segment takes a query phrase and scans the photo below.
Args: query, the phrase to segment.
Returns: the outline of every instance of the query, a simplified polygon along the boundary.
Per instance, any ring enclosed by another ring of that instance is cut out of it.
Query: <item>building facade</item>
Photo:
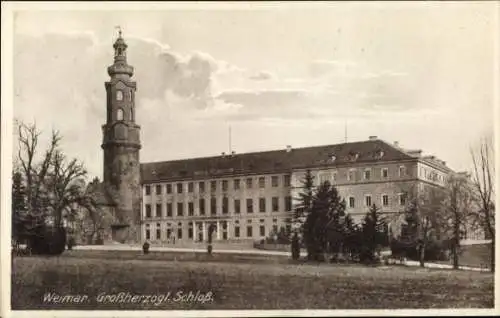
[[[291,226],[292,213],[307,170],[311,171],[316,186],[327,180],[337,188],[341,196],[346,200],[347,212],[359,223],[372,205],[377,205],[390,220],[391,232],[400,232],[401,214],[406,203],[406,193],[415,187],[421,188],[427,185],[444,186],[448,174],[452,172],[443,161],[431,156],[422,156],[420,151],[409,151],[371,136],[367,141],[294,149],[290,147],[276,151],[223,155],[211,157],[141,164],[141,178],[143,186],[142,217],[142,234],[144,239],[159,243],[171,242],[175,240],[203,241],[207,239],[208,225],[216,225],[215,239],[232,241],[259,240],[268,236],[272,230]]]

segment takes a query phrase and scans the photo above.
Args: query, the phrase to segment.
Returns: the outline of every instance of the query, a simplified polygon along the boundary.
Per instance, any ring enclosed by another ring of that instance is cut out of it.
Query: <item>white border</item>
[[[2,2],[1,22],[2,36],[1,46],[2,50],[1,139],[1,207],[0,219],[2,227],[1,232],[2,238],[0,247],[1,257],[1,273],[0,280],[2,289],[0,307],[2,317],[12,317],[14,312],[16,317],[157,317],[173,316],[194,317],[204,316],[209,317],[266,317],[280,316],[284,317],[301,316],[372,316],[376,315],[399,316],[420,315],[424,316],[447,315],[494,315],[497,311],[493,309],[479,309],[401,310],[236,310],[206,311],[20,311],[10,312],[10,273],[11,269],[10,242],[11,233],[10,226],[10,214],[11,200],[10,191],[11,187],[12,155],[12,126],[13,110],[12,99],[13,93],[12,68],[13,14],[15,10],[55,10],[59,11],[96,10],[106,11],[115,10],[131,11],[138,10],[160,10],[171,9],[194,10],[214,10],[297,9],[306,9],[312,6],[336,6],[350,10],[359,6],[383,7],[385,2],[350,2],[346,4],[322,1],[313,3],[303,2],[220,2],[201,3],[191,2],[130,2],[126,3],[116,2]],[[496,52],[494,80],[494,107],[492,112],[493,118],[497,119],[495,127],[495,155],[500,152],[500,132],[499,87],[500,59],[499,34],[492,34]],[[409,7],[434,6],[437,2],[424,3],[420,2],[392,3],[391,5]],[[496,15],[495,24],[498,31],[500,3],[492,1],[484,3],[491,6]],[[496,159],[497,203],[500,196],[499,186],[500,180],[500,159],[497,154]],[[495,280],[495,305],[498,309],[499,299],[499,290]],[[497,245],[496,258],[500,254]],[[500,266],[496,264],[497,273]]]

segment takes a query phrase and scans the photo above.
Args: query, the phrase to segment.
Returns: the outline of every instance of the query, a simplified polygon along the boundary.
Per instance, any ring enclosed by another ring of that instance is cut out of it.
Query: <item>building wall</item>
[[[143,199],[142,210],[143,224],[142,229],[144,238],[148,237],[145,230],[149,227],[150,231],[150,242],[166,242],[169,238],[167,234],[171,232],[170,240],[178,236],[177,227],[182,229],[182,240],[194,240],[188,236],[190,226],[197,241],[200,237],[196,234],[207,231],[210,223],[218,225],[219,233],[214,233],[213,239],[242,240],[248,239],[253,240],[267,237],[274,226],[278,229],[282,226],[286,226],[290,210],[285,201],[290,197],[290,187],[286,180],[288,174],[278,174],[234,176],[224,178],[204,179],[147,184],[143,185]],[[252,212],[247,212],[247,199],[252,199]],[[205,199],[205,214],[200,207],[200,199]],[[265,209],[261,212],[260,205],[261,198],[265,201]],[[247,237],[247,229],[250,225],[252,229],[252,237]],[[278,209],[274,212],[273,199],[278,201]],[[240,235],[236,238],[235,227],[239,227]],[[215,199],[215,211],[212,211],[212,199]],[[237,213],[235,205],[239,199],[239,213]],[[156,237],[158,227],[160,230],[160,240]],[[227,201],[227,210],[223,206],[225,197]],[[200,183],[204,184],[204,192],[200,188]],[[261,232],[260,226],[264,226],[264,233]],[[260,181],[263,177],[264,183],[262,187]],[[190,211],[190,202],[192,206],[192,215]],[[171,214],[167,213],[171,208]],[[208,239],[206,234],[204,240]],[[227,236],[223,236],[225,231]]]

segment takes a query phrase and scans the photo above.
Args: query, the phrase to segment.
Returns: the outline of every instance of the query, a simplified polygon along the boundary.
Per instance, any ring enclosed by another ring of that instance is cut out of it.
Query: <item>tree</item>
[[[314,193],[314,176],[312,176],[311,171],[307,169],[304,179],[300,182],[302,182],[302,192],[299,193],[297,201],[299,201],[294,210],[293,221],[296,225],[295,230],[302,234],[304,229],[304,223],[305,219],[310,211],[311,211]]]
[[[460,240],[465,233],[471,213],[471,193],[469,183],[469,178],[467,175],[459,174],[449,176],[446,188],[446,197],[443,203],[443,223],[442,223],[450,238],[450,246],[453,259],[453,267],[458,270],[459,266]]]
[[[327,180],[324,183],[320,184],[313,197],[311,209],[306,218],[304,226],[304,236],[308,253],[308,259],[313,260],[323,260],[325,254],[334,251],[340,251],[343,243],[343,224],[342,219],[345,213],[345,202],[339,195],[336,188],[332,186]]]
[[[23,185],[22,175],[19,171],[15,171],[13,175],[12,182],[13,182],[12,187],[12,238],[16,243],[23,239],[25,235],[24,230],[24,224],[26,221],[27,208],[26,203],[26,193],[24,183]]]
[[[491,270],[494,271],[495,265],[495,205],[494,201],[495,193],[495,179],[494,156],[491,138],[482,138],[478,148],[470,150],[473,163],[472,181],[473,191],[473,201],[477,208],[474,218],[477,223],[484,229],[487,238],[491,239]]]
[[[388,242],[387,241],[387,234],[385,230],[386,226],[386,222],[382,217],[379,209],[374,203],[370,208],[363,221],[362,227],[363,245],[363,252],[361,256],[361,261],[367,261],[372,262],[375,258],[375,253],[378,246],[386,246]]]
[[[343,242],[344,240],[343,249],[343,253],[347,254],[348,258],[352,260],[358,257],[360,253],[363,242],[362,241],[362,233],[358,225],[354,221],[350,215],[351,214],[347,214],[344,218],[343,227]]]
[[[417,251],[421,268],[425,266],[426,250],[429,250],[430,246],[437,242],[441,239],[442,223],[442,219],[440,215],[441,206],[444,198],[444,190],[434,186],[424,186],[420,187],[413,187],[405,193],[407,203],[404,210],[406,225],[406,240],[412,243]],[[436,247],[434,252],[438,253],[438,248]]]
[[[82,163],[75,159],[68,160],[60,148],[61,135],[57,131],[53,131],[47,149],[40,153],[39,140],[41,133],[34,124],[26,124],[22,122],[16,121],[18,136],[18,150],[14,166],[20,173],[25,186],[26,194],[26,203],[27,213],[23,227],[32,242],[42,250],[56,253],[61,250],[59,246],[52,246],[50,240],[57,240],[64,248],[65,232],[63,228],[63,218],[75,212],[75,206],[87,204],[89,199],[85,191],[85,181],[86,171]]]

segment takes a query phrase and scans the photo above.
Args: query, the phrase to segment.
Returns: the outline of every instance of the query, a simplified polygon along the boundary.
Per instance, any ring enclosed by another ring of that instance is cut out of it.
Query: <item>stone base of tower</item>
[[[130,224],[113,224],[107,229],[108,235],[106,235],[107,241],[106,239],[106,244],[136,244],[140,243],[140,229],[139,225]]]

